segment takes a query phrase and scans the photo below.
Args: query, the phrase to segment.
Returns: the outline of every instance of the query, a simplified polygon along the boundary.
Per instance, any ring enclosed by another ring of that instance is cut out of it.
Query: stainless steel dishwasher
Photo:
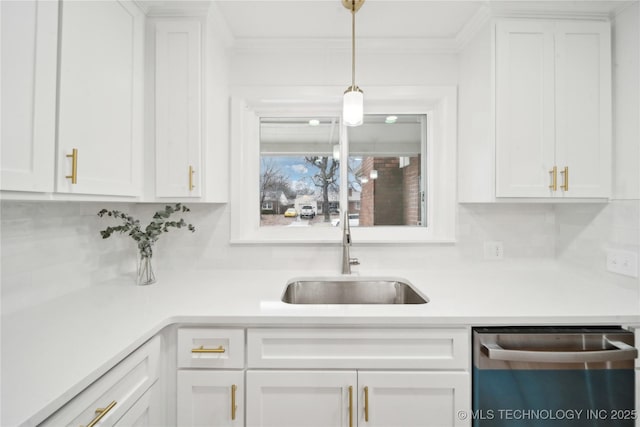
[[[520,327],[500,328],[473,328],[473,410],[471,416],[474,427],[558,427],[562,426],[597,427],[611,426],[622,427],[633,427],[638,416],[635,407],[635,390],[634,361],[638,354],[635,347],[633,334],[618,327]]]

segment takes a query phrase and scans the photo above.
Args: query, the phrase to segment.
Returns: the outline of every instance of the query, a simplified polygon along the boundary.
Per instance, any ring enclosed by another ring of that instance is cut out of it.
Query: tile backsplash
[[[572,263],[582,268],[596,272],[606,271],[606,249],[620,249],[634,251],[638,253],[640,249],[640,200],[615,200],[607,204],[580,204],[556,205],[556,248],[558,260]]]
[[[637,250],[640,239],[639,221],[640,201],[615,201],[609,204],[461,204],[458,209],[458,242],[453,244],[397,245],[353,245],[352,255],[361,259],[360,273],[386,269],[425,269],[456,268],[467,262],[483,262],[483,246],[485,241],[499,241],[503,243],[505,260],[532,259],[557,259],[604,272],[604,249],[607,245]],[[1,201],[1,261],[2,309],[5,313],[43,302],[111,279],[134,280],[136,253],[135,243],[128,236],[115,235],[105,241],[98,232],[114,222],[96,215],[101,208],[117,209],[131,213],[145,224],[162,204],[137,204],[82,202],[29,202]],[[186,221],[194,224],[198,230],[193,234],[185,230],[173,230],[158,241],[154,256],[159,273],[164,269],[281,269],[296,268],[337,274],[340,263],[340,245],[229,245],[229,205],[190,204],[191,212],[183,215]]]

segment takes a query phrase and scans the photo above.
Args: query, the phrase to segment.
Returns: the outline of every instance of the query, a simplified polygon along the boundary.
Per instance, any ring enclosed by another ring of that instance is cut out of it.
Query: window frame
[[[289,244],[334,244],[342,241],[341,227],[260,227],[260,211],[255,207],[259,197],[260,152],[259,130],[260,117],[287,117],[328,116],[340,115],[342,89],[335,87],[326,86],[315,87],[305,87],[235,88],[236,95],[231,100],[231,155],[230,240],[232,244],[280,243]],[[351,231],[354,243],[442,243],[455,241],[455,227],[457,215],[456,200],[457,87],[405,86],[367,88],[365,95],[365,114],[427,114],[427,150],[424,154],[427,173],[425,179],[427,199],[427,227],[415,226],[393,226],[353,227]],[[341,206],[347,206],[347,178],[344,172],[341,178]],[[341,160],[348,157],[348,143],[341,145]],[[346,126],[340,126],[340,141],[346,141]]]

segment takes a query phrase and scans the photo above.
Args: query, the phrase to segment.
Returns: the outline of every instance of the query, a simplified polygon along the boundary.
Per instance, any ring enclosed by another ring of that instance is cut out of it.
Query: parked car
[[[296,208],[289,208],[285,211],[284,216],[285,217],[296,217],[297,215],[297,211],[294,209]]]
[[[307,218],[311,219],[315,217],[316,214],[314,208],[310,205],[303,205],[300,211],[300,217],[303,218]]]
[[[349,214],[349,225],[350,227],[359,226],[359,214]],[[336,227],[340,226],[340,218],[336,218],[331,220],[331,222],[332,226],[336,226]]]

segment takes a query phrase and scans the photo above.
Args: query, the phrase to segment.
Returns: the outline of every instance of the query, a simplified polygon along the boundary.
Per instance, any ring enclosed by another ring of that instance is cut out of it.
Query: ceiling
[[[628,1],[563,1],[555,0],[522,1],[436,0],[367,0],[356,16],[356,30],[358,39],[407,38],[454,39],[476,15],[488,9],[503,13],[507,10],[517,10],[543,14],[549,12],[557,13],[608,14]],[[232,34],[235,39],[288,38],[349,38],[351,34],[351,22],[350,11],[343,7],[340,0],[217,0],[217,4]]]
[[[452,0],[367,0],[356,16],[356,31],[358,40],[408,39],[452,40],[479,21],[492,15],[505,16],[514,13],[526,13],[538,17],[550,16],[577,15],[584,17],[600,17],[609,15],[619,8],[639,0]],[[320,40],[339,39],[348,40],[351,36],[351,24],[350,11],[343,7],[340,0],[136,0],[148,9],[207,9],[214,3],[233,40],[298,39],[313,39]]]
[[[340,0],[270,1],[253,1],[223,0],[217,2],[234,38],[347,38],[351,35],[351,12],[342,6]],[[357,38],[453,38],[482,6],[482,2],[474,1],[410,1],[396,0],[390,1],[368,0],[356,15]]]

